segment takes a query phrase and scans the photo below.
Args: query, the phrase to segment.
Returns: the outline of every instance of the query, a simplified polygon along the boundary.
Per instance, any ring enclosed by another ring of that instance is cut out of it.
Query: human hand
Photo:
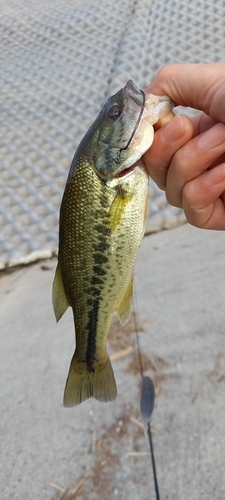
[[[188,106],[202,110],[201,112],[191,119],[181,115],[177,115],[166,125],[156,131],[153,144],[143,157],[148,172],[161,189],[165,190],[168,202],[172,205],[183,208],[188,221],[197,227],[210,229],[225,230],[225,63],[217,63],[215,64],[175,64],[166,66],[160,70],[146,91],[159,95],[169,95],[177,105]]]

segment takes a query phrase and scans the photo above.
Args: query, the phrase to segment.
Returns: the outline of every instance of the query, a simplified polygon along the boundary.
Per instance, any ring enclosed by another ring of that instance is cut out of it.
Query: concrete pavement
[[[137,357],[135,347],[134,326],[132,322],[123,330],[116,322],[110,335],[109,350],[112,355],[131,347],[135,350],[113,363],[118,389],[118,396],[115,402],[104,404],[91,399],[77,408],[64,409],[62,405],[63,390],[74,346],[74,332],[71,310],[56,325],[51,304],[51,289],[56,261],[50,259],[0,275],[0,376],[1,382],[0,401],[1,411],[0,434],[0,479],[2,499],[50,500],[61,496],[65,499],[101,500],[122,499],[155,500],[148,449],[139,424],[140,377],[137,371]],[[225,498],[225,438],[224,434],[225,396],[225,340],[224,335],[225,313],[224,303],[225,291],[225,233],[203,231],[185,225],[178,228],[145,237],[140,250],[135,270],[135,285],[138,307],[138,318],[142,325],[141,343],[145,358],[145,370],[154,380],[157,393],[152,425],[161,499],[166,500],[221,500]],[[69,496],[69,489],[75,485],[74,493]]]

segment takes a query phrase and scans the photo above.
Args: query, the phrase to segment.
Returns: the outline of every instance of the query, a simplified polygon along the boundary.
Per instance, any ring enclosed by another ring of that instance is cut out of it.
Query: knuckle
[[[190,181],[184,185],[182,193],[182,205],[185,206],[189,206],[190,208],[194,210],[194,206],[196,201],[196,196],[194,186],[194,181]]]
[[[190,160],[187,154],[185,154],[185,147],[182,147],[176,151],[172,159],[172,160],[171,164],[174,172],[174,175],[178,176],[182,181],[182,179],[185,181],[187,177],[188,169],[188,167]]]
[[[189,182],[184,185],[183,190],[182,197],[184,202],[190,204],[191,204],[193,197],[193,191],[192,187],[191,182]]]
[[[156,77],[160,79],[165,80],[168,78],[172,78],[170,77],[173,76],[177,69],[177,67],[180,65],[177,63],[171,63],[166,65],[161,68],[160,69],[157,74]]]
[[[182,208],[181,201],[180,203],[179,196],[173,192],[174,191],[167,188],[165,192],[167,201],[170,205],[178,208]]]
[[[189,182],[183,187],[182,198],[182,206],[184,210],[185,215],[189,224],[198,228],[203,228],[207,222],[208,218],[208,208],[199,208],[199,200],[198,191],[195,180]]]

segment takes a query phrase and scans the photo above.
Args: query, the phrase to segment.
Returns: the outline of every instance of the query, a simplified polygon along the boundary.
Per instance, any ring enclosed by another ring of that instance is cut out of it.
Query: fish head
[[[89,131],[86,138],[84,154],[89,157],[96,171],[100,178],[106,181],[113,179],[136,163],[137,161],[152,144],[154,136],[154,130],[153,125],[173,107],[171,99],[167,96],[160,97],[148,95],[147,100],[144,92],[137,87],[132,80],[129,80],[125,87],[109,98]]]

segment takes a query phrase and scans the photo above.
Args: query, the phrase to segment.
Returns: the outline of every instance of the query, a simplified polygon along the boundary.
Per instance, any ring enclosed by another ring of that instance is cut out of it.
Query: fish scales
[[[105,194],[105,184],[90,170],[89,163],[82,159],[76,170],[76,174],[85,189],[80,189],[78,182],[71,182],[67,184],[62,204],[62,210],[64,214],[64,224],[60,232],[60,243],[59,254],[61,269],[64,279],[64,286],[69,305],[74,307],[74,318],[76,334],[76,358],[86,365],[89,372],[95,369],[94,365],[101,357],[104,352],[106,340],[113,314],[121,301],[131,278],[137,251],[143,231],[148,175],[140,170],[141,183],[136,193],[126,206],[126,211],[120,224],[116,226],[116,221],[110,218],[110,208],[117,194],[117,189],[108,188]],[[120,195],[125,205],[127,195],[130,199],[130,187],[131,179],[129,178],[126,183],[120,190]],[[131,228],[127,236],[127,223]],[[89,192],[93,193],[90,203]],[[137,183],[136,175],[132,183]],[[114,230],[110,229],[114,222]]]
[[[108,101],[97,119],[81,143],[74,157],[65,189],[60,210],[58,265],[53,285],[53,303],[57,322],[70,305],[73,311],[76,337],[76,348],[71,363],[64,396],[64,406],[72,406],[81,402],[90,397],[94,397],[101,401],[109,401],[116,397],[116,385],[112,368],[106,348],[106,341],[113,314],[116,310],[123,325],[129,317],[132,303],[132,281],[133,269],[138,249],[143,235],[148,189],[148,175],[141,160],[135,165],[137,154],[131,150],[121,147],[121,137],[126,136],[122,146],[128,142],[135,124],[143,110],[142,102],[143,94],[133,84],[127,89],[123,89]],[[115,110],[121,110],[121,91],[124,105],[121,112],[125,117],[117,128],[118,119],[110,119]],[[129,107],[133,92],[135,104],[132,115],[132,131],[125,115],[130,112]],[[101,135],[101,120],[105,126]],[[134,166],[129,172],[129,166]],[[103,163],[99,162],[103,156]]]

